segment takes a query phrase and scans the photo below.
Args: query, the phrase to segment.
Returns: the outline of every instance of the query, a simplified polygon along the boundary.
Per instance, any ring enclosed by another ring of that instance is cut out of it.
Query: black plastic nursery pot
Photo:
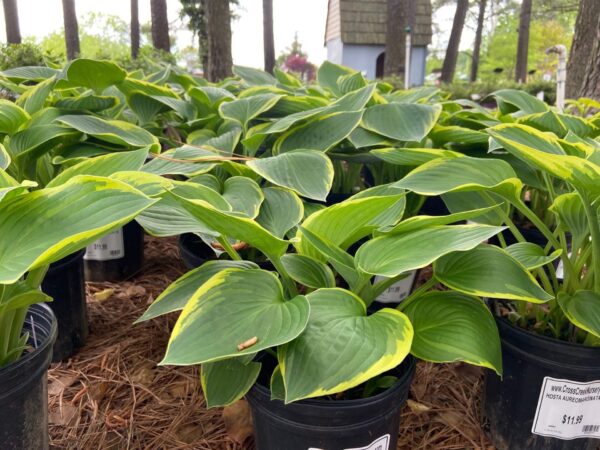
[[[0,369],[0,449],[13,450],[43,450],[49,447],[48,425],[48,410],[47,379],[46,372],[50,364],[52,356],[52,347],[57,334],[57,323],[51,310],[46,305],[38,304],[30,307],[26,320],[24,330],[30,333],[28,343],[31,347],[31,351],[27,352],[16,362]]]
[[[400,416],[400,410],[407,399],[416,364],[414,358],[410,356],[394,371],[399,380],[391,387],[383,392],[369,398],[352,400],[337,400],[309,399],[285,405],[281,400],[270,400],[270,390],[259,382],[253,386],[247,395],[252,411],[256,443],[258,450],[396,450]]]
[[[354,194],[346,193],[329,193],[326,198],[325,205],[327,206],[331,206],[342,202],[350,198]]]
[[[179,252],[185,266],[190,270],[199,267],[207,261],[216,258],[214,251],[196,235],[192,233],[186,233],[179,236],[178,243]]]
[[[58,336],[54,345],[53,356],[53,361],[57,362],[62,361],[71,356],[74,352],[85,344],[88,334],[88,325],[84,273],[84,264],[83,257],[86,250],[81,250],[62,259],[50,265],[49,269],[42,283],[42,291],[54,299],[48,304],[55,314],[58,325]]]
[[[419,215],[442,216],[451,214],[443,200],[441,196],[428,196],[425,200],[419,211]]]
[[[129,278],[140,271],[143,265],[144,245],[144,230],[137,222],[133,221],[88,246],[84,260],[85,264],[85,280],[99,282],[106,281],[117,282]]]
[[[489,434],[497,449],[588,450],[600,448],[600,347],[590,347],[564,342],[535,334],[519,328],[503,318],[496,318],[501,338],[504,370],[502,379],[489,370],[486,375],[484,390],[484,423],[489,424]]]
[[[181,235],[180,234],[178,242],[179,252],[185,266],[190,270],[200,267],[203,264],[208,261],[217,259],[214,251],[198,236],[192,233],[185,233]],[[273,265],[268,261],[254,261],[261,269],[268,270],[274,270]]]

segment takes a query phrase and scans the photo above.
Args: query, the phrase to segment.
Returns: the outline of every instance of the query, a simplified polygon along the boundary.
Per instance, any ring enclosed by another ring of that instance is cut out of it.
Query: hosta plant
[[[136,189],[120,181],[103,177],[87,176],[76,176],[60,186],[28,191],[26,185],[20,184],[0,168],[0,294],[0,368],[17,361],[28,348],[28,335],[22,332],[29,305],[52,300],[40,290],[40,285],[50,264],[78,250],[129,221],[155,201]]]
[[[362,192],[339,204],[303,214],[303,204],[293,192],[280,187],[261,219],[263,204],[256,220],[203,200],[185,198],[171,191],[161,195],[180,205],[205,229],[222,242],[233,242],[253,247],[271,262],[273,270],[260,270],[253,261],[243,261],[233,246],[225,246],[232,260],[208,262],[177,280],[152,304],[140,320],[148,320],[166,313],[180,311],[162,365],[202,365],[202,384],[209,406],[229,404],[243,396],[256,381],[261,368],[261,354],[271,355],[278,363],[270,375],[272,396],[286,402],[347,392],[399,365],[410,354],[434,362],[463,361],[501,371],[500,344],[493,318],[480,296],[492,295],[498,283],[473,291],[460,288],[460,274],[441,276],[438,272],[395,309],[385,308],[371,314],[368,307],[381,292],[412,270],[452,258],[456,264],[445,265],[444,275],[452,267],[461,266],[463,256],[475,251],[490,252],[483,242],[505,228],[486,224],[454,225],[458,222],[492,212],[494,207],[441,217],[419,216],[402,220],[405,204],[405,191],[392,185],[383,185]],[[506,252],[492,250],[491,257],[514,279],[506,294],[515,298],[544,302],[548,296],[525,268]],[[432,289],[439,282],[450,288],[442,291]]]
[[[506,316],[521,327],[562,340],[589,345],[599,345],[600,339],[600,145],[590,137],[568,141],[548,132],[543,132],[523,124],[501,124],[487,130],[492,140],[491,150],[502,149],[533,170],[540,172],[551,202],[549,210],[555,217],[551,227],[527,205],[523,198],[524,182],[509,163],[492,157],[483,159],[457,155],[434,158],[413,170],[395,186],[424,195],[437,195],[451,193],[466,203],[473,199],[499,206],[493,211],[472,221],[503,223],[518,242],[510,246],[500,237],[498,246],[483,246],[461,254],[461,260],[451,254],[434,263],[434,276],[453,289],[506,301],[497,303],[496,313]],[[516,284],[514,275],[498,262],[500,256],[518,261],[514,268],[528,268],[545,289],[534,298],[513,295],[510,291]],[[544,247],[527,241],[509,215],[509,208],[517,211],[539,230],[548,242]]]

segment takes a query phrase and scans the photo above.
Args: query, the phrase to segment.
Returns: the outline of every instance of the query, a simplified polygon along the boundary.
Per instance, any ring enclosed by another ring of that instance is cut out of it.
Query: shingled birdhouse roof
[[[385,45],[385,38],[387,26],[387,0],[329,0],[325,37],[325,42],[339,37],[344,44]],[[432,29],[432,10],[430,0],[417,0],[417,6],[412,36],[412,45],[417,46],[426,46],[431,43]]]

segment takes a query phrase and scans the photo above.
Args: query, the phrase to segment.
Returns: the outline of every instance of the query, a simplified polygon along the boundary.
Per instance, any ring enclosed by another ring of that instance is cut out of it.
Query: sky
[[[308,53],[310,62],[318,64],[326,59],[326,50],[323,45],[327,7],[327,0],[273,0],[275,49],[277,55],[290,45],[296,32],[304,50]],[[237,13],[238,19],[232,22],[232,51],[235,64],[261,68],[263,64],[262,20],[262,0],[241,0]],[[61,28],[63,23],[61,0],[17,0],[20,18],[21,33],[23,37],[34,36],[39,39]],[[98,12],[116,15],[129,23],[130,17],[130,0],[75,0],[77,13],[80,18],[90,12]],[[179,18],[180,0],[167,0],[169,23],[181,29]],[[177,34],[177,46],[197,45],[191,33],[186,30],[179,30]],[[150,0],[139,0],[139,14],[141,23],[150,22]],[[3,11],[0,7],[0,42],[6,42]]]
[[[296,33],[311,62],[318,65],[326,59],[327,53],[324,44],[325,25],[327,12],[327,0],[273,0],[274,18],[274,33],[276,56],[285,50],[292,42]],[[262,16],[262,0],[239,0],[239,6],[236,11],[237,19],[232,22],[232,51],[234,64],[255,67],[263,67]],[[63,22],[61,0],[17,0],[19,11],[22,37],[33,36],[39,40],[54,31],[61,29]],[[119,16],[128,23],[130,19],[130,0],[75,0],[77,13],[80,18],[91,12],[98,12]],[[172,29],[177,29],[177,46],[181,48],[191,45],[196,47],[196,42],[191,32],[186,29],[179,18],[180,4],[179,0],[167,0],[168,18]],[[454,6],[446,6],[437,11],[434,16],[439,33],[434,36],[433,46],[444,50],[450,32],[454,10]],[[140,23],[150,22],[150,0],[139,0]],[[474,34],[470,27],[465,27],[461,44],[461,50],[471,48]],[[0,25],[0,42],[5,42],[5,27]],[[3,11],[0,7],[0,24],[4,24]]]

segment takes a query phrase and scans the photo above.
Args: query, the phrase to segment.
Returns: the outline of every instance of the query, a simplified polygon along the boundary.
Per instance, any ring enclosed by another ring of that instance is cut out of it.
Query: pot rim
[[[54,314],[50,307],[42,302],[29,306],[28,313],[33,308],[40,309],[47,315],[51,322],[50,331],[42,342],[34,350],[23,355],[16,361],[4,367],[0,368],[0,378],[3,376],[19,370],[30,363],[35,359],[39,357],[50,348],[50,352],[48,355],[48,364],[50,363],[51,355],[51,349],[57,336],[58,330],[58,323]],[[18,384],[8,391],[4,391],[0,390],[0,399],[19,391],[22,385],[23,384]],[[43,371],[47,370],[46,366]]]
[[[85,255],[86,247],[72,253],[61,259],[50,264],[48,271],[52,271],[59,270],[70,264],[74,263],[77,259],[81,258]]]

